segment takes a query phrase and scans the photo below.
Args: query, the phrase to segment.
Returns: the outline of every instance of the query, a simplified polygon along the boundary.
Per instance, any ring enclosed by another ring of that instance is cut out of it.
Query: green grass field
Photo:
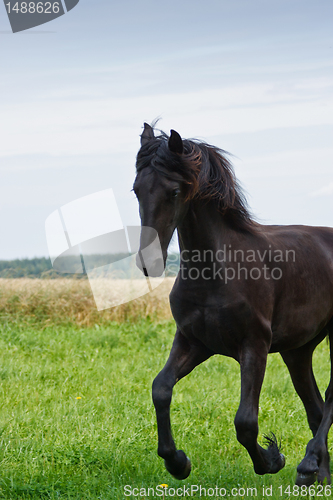
[[[256,476],[247,453],[236,440],[233,420],[238,406],[240,386],[238,364],[230,359],[216,356],[199,367],[175,387],[172,408],[173,433],[178,447],[184,449],[192,461],[192,473],[185,482],[176,481],[165,471],[163,461],[156,454],[157,442],[155,416],[151,399],[151,384],[154,377],[166,362],[175,329],[172,321],[152,322],[148,319],[138,323],[127,322],[83,328],[73,325],[44,326],[40,323],[4,321],[0,328],[0,435],[1,472],[0,477],[0,499],[125,499],[124,490],[125,485],[146,489],[165,483],[171,488],[186,485],[201,485],[206,488],[257,488],[257,498],[294,498],[293,494],[280,494],[279,486],[293,486],[297,465],[303,457],[306,444],[311,437],[302,405],[295,393],[285,366],[278,355],[270,355],[260,404],[260,438],[271,430],[281,439],[286,461],[286,467],[276,475]],[[318,348],[315,355],[315,370],[321,390],[325,390],[329,376],[329,360],[328,347],[325,340]],[[262,486],[273,486],[273,496],[262,495]],[[200,498],[219,498],[214,495]]]

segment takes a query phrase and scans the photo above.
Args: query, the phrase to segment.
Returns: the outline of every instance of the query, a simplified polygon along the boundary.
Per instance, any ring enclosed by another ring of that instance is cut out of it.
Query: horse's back
[[[282,279],[275,284],[276,289],[274,311],[272,321],[273,340],[272,345],[272,351],[280,351],[284,349],[296,348],[306,343],[318,335],[331,318],[333,314],[333,229],[328,227],[304,226],[267,226],[265,234],[276,245],[278,241],[280,245],[293,251],[292,260],[281,264],[283,271]]]
[[[333,312],[333,228],[302,226],[259,226],[257,239],[252,237],[243,244],[244,256],[249,249],[255,249],[260,258],[260,264],[281,269],[281,279],[272,278],[259,280],[252,279],[232,280],[226,284],[222,280],[218,288],[217,282],[182,280],[179,274],[170,297],[173,315],[178,325],[185,335],[198,337],[214,351],[229,355],[234,352],[234,341],[240,342],[250,324],[256,324],[259,317],[264,324],[271,324],[272,336],[272,352],[296,348],[308,342],[319,333],[332,316]],[[270,262],[279,250],[282,256],[277,262]],[[252,264],[258,266],[258,261]]]

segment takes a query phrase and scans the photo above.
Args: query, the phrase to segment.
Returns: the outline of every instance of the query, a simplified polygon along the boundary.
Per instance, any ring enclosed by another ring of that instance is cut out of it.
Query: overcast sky
[[[7,259],[48,255],[44,225],[49,214],[64,204],[103,189],[113,187],[124,224],[138,223],[137,203],[131,189],[135,172],[134,166],[143,122],[162,117],[159,126],[166,131],[174,128],[185,138],[197,137],[232,152],[236,173],[247,194],[253,212],[262,223],[286,224],[333,225],[333,0],[204,0],[171,0],[164,2],[149,0],[80,0],[78,6],[62,17],[40,27],[16,34],[11,33],[4,5],[0,4],[0,60],[1,64],[0,95],[0,259]]]

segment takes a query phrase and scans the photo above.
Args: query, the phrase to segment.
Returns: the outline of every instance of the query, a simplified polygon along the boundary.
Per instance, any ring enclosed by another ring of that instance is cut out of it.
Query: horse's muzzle
[[[164,258],[160,257],[154,259],[150,258],[145,258],[140,251],[136,257],[136,263],[137,267],[141,270],[146,277],[160,277],[164,273],[165,267]]]

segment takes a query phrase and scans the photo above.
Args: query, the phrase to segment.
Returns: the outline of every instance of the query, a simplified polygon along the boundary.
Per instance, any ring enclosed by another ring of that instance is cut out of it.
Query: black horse
[[[318,227],[260,225],[252,219],[225,151],[201,142],[183,139],[172,129],[170,137],[162,132],[155,137],[153,128],[145,123],[136,163],[137,173],[134,189],[139,202],[142,226],[152,227],[157,231],[162,249],[164,268],[169,242],[177,227],[181,254],[181,268],[170,296],[170,302],[177,329],[168,361],[153,383],[153,400],[156,410],[158,429],[158,455],[164,459],[167,470],[177,479],[184,479],[190,474],[191,464],[184,452],[176,448],[171,432],[170,409],[173,386],[201,363],[216,354],[230,356],[241,364],[241,398],[235,421],[237,439],[249,452],[256,474],[277,473],[286,462],[272,433],[266,450],[258,444],[258,404],[268,353],[280,352],[288,368],[295,388],[304,405],[313,437],[308,443],[305,456],[297,469],[297,485],[310,485],[316,480],[331,483],[327,437],[333,418],[333,381],[331,364],[331,379],[323,402],[312,371],[312,356],[315,348],[328,334],[331,350],[333,334],[333,229]],[[161,255],[155,254],[138,260],[138,265],[147,277],[161,274]],[[142,232],[139,253],[151,243],[146,232]]]

